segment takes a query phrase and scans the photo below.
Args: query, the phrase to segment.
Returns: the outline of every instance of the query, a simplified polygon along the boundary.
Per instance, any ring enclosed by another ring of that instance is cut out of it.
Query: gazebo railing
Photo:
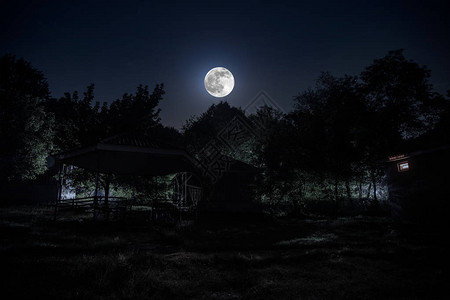
[[[124,213],[131,210],[132,200],[124,197],[108,197],[108,201],[106,203],[106,198],[103,196],[92,196],[88,197],[68,199],[65,199],[60,201],[55,204],[55,212],[60,211],[66,211],[71,210],[76,211],[93,212],[96,219],[98,212],[115,213]]]

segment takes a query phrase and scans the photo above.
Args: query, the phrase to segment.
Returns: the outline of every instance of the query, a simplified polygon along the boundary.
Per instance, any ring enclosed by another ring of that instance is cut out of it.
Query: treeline
[[[96,102],[94,98],[94,84],[89,85],[84,93],[80,96],[77,91],[69,93],[58,99],[51,97],[46,79],[42,73],[31,66],[30,63],[10,55],[0,58],[0,131],[1,141],[0,152],[2,181],[7,181],[33,179],[46,170],[47,163],[46,159],[49,155],[67,150],[92,144],[107,137],[126,132],[148,134],[152,131],[165,132],[167,136],[180,134],[175,130],[163,127],[160,122],[158,105],[165,93],[163,84],[156,85],[151,92],[147,86],[139,85],[134,94],[125,93],[122,97],[109,104]]]
[[[288,202],[297,212],[309,198],[355,201],[359,199],[377,200],[383,173],[380,161],[409,147],[428,147],[449,143],[450,94],[445,97],[435,92],[430,83],[430,70],[404,58],[401,50],[389,52],[384,58],[377,59],[357,76],[335,77],[325,72],[317,79],[316,86],[301,93],[294,98],[294,110],[285,114],[272,107],[262,107],[251,115],[225,102],[213,105],[201,115],[187,120],[181,131],[163,126],[160,120],[158,106],[164,95],[164,84],[157,85],[151,92],[147,86],[139,85],[133,94],[126,94],[109,104],[96,102],[94,98],[94,85],[89,85],[83,94],[69,93],[58,99],[51,97],[45,76],[24,60],[7,55],[0,58],[0,182],[32,179],[45,172],[48,166],[47,158],[51,154],[91,144],[107,137],[122,133],[136,133],[164,139],[173,144],[185,147],[195,156],[230,123],[237,118],[251,124],[257,124],[259,129],[233,147],[222,147],[223,153],[261,168],[263,175],[256,191],[258,199],[274,206]]]
[[[261,168],[265,171],[257,190],[258,198],[274,208],[288,204],[297,214],[313,200],[321,199],[338,206],[345,205],[350,208],[360,205],[377,205],[378,201],[387,197],[384,179],[385,169],[384,162],[392,155],[450,144],[450,93],[445,97],[434,91],[430,81],[430,71],[425,67],[404,58],[402,50],[389,52],[384,58],[377,59],[357,76],[335,77],[325,72],[318,78],[314,87],[302,92],[294,98],[294,110],[284,114],[274,107],[262,107],[255,113],[244,117],[263,129],[245,139],[232,149],[225,145],[222,152]],[[193,153],[200,150],[237,116],[242,119],[244,111],[231,107],[225,102],[210,107],[204,114],[187,122],[183,129]]]

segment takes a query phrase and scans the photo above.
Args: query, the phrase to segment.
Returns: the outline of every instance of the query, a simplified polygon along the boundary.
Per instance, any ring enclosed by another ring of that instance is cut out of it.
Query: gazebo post
[[[62,172],[64,164],[64,163],[59,162],[58,179],[58,184],[57,193],[57,197],[55,205],[54,216],[54,220],[56,221],[58,209],[58,204],[61,202],[62,194]]]
[[[93,214],[94,220],[97,220],[97,216],[98,200],[98,186],[99,174],[97,170],[96,174],[95,187],[94,201]]]
[[[159,196],[158,191],[159,193],[158,188],[158,176],[154,176],[155,186],[155,197],[156,199],[160,198],[157,196]]]
[[[109,195],[110,179],[109,174],[105,174],[104,181],[105,188],[104,189],[104,205],[106,209],[106,219],[109,220],[109,216],[110,212],[109,207]]]

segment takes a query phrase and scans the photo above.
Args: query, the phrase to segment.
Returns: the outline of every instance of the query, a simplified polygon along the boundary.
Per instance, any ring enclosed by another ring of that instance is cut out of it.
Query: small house
[[[448,215],[450,206],[450,145],[391,156],[387,161],[387,181],[392,215],[395,219],[414,222],[439,223]]]

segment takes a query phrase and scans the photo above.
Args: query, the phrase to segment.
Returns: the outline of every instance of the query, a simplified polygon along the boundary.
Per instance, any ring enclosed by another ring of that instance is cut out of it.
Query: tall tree
[[[220,131],[225,129],[227,125],[231,124],[231,121],[236,117],[246,118],[244,113],[240,108],[232,107],[226,102],[220,102],[217,104],[212,104],[207,111],[203,113],[198,117],[192,117],[184,124],[183,129],[185,139],[189,150],[194,153],[198,153],[207,143],[217,138]]]
[[[438,119],[441,96],[432,91],[432,86],[429,82],[430,72],[425,66],[421,66],[410,60],[406,60],[403,54],[403,50],[390,51],[385,57],[376,60],[361,73],[362,89],[366,100],[368,111],[364,128],[363,141],[365,148],[365,161],[369,168],[374,190],[373,189],[374,198],[377,199],[376,184],[383,172],[377,161],[399,150],[399,146],[406,140],[417,137],[433,128]]]
[[[162,98],[165,93],[163,84],[157,84],[151,94],[147,86],[138,85],[135,94],[124,94],[121,99],[114,101],[110,106],[107,115],[106,127],[107,135],[114,135],[119,133],[128,132],[146,134],[150,134],[156,126],[160,124],[159,114],[161,110],[158,106]]]
[[[70,93],[65,93],[64,96],[58,99],[52,98],[45,102],[46,110],[53,113],[55,117],[55,145],[58,151],[62,151],[94,143],[103,135],[102,126],[103,106],[101,111],[99,108],[99,103],[93,103],[94,97],[94,83],[88,86],[81,99],[77,91]]]
[[[384,58],[377,59],[361,73],[362,87],[365,94],[369,110],[373,117],[370,121],[374,122],[373,127],[376,127],[378,132],[382,132],[384,138],[391,146],[395,146],[400,140],[416,137],[423,133],[432,127],[436,119],[436,100],[437,94],[433,92],[432,86],[429,82],[431,72],[424,66],[420,66],[416,63],[410,60],[406,60],[403,54],[403,50],[390,51]]]
[[[23,59],[17,59],[13,56],[7,55],[0,58],[0,160],[0,176],[2,180],[21,179],[32,179],[46,170],[46,158],[53,150],[53,115],[45,111],[43,102],[49,98],[48,84],[43,74]]]
[[[316,83],[316,87],[301,94],[295,99],[295,110],[290,114],[289,118],[298,132],[297,134],[302,142],[300,148],[309,158],[307,162],[302,158],[293,164],[300,168],[315,172],[327,173],[333,178],[334,186],[334,198],[339,199],[338,187],[339,182],[343,181],[346,187],[347,197],[351,199],[350,182],[355,172],[354,167],[360,158],[360,150],[361,146],[359,141],[361,126],[365,113],[365,103],[359,92],[359,86],[356,77],[346,76],[339,78],[334,77],[327,73],[323,73]]]
[[[161,128],[159,116],[160,111],[157,107],[164,93],[163,85],[157,85],[152,93],[150,93],[148,87],[139,85],[135,94],[124,94],[123,97],[112,102],[110,106],[105,102],[101,105],[94,101],[94,84],[90,84],[80,99],[78,92],[66,93],[62,98],[46,100],[46,106],[49,111],[53,112],[56,117],[56,133],[55,141],[60,150],[67,150],[76,147],[84,146],[95,143],[104,138],[123,133],[153,134],[156,128]]]

